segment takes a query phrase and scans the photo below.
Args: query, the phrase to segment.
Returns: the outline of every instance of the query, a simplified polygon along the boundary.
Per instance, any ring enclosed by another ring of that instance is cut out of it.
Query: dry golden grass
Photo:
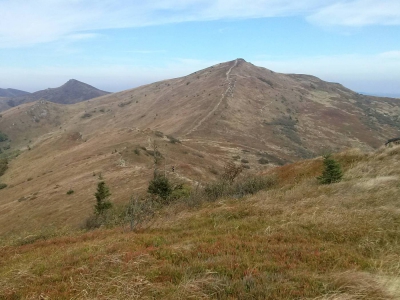
[[[400,299],[400,186],[398,181],[400,152],[398,147],[367,154],[351,151],[336,155],[345,170],[343,181],[332,185],[318,185],[315,177],[323,164],[320,159],[302,162],[270,171],[280,176],[280,184],[270,189],[239,199],[224,198],[213,202],[205,202],[196,208],[189,208],[183,203],[165,207],[153,219],[132,233],[124,228],[101,229],[90,232],[68,232],[55,237],[44,236],[40,239],[3,241],[0,250],[0,299],[304,299],[325,300]]]

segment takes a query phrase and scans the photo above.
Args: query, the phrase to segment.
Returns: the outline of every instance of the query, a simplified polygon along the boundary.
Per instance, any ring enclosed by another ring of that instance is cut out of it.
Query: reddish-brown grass
[[[0,251],[0,298],[5,299],[239,299],[399,299],[400,223],[399,185],[398,148],[379,150],[376,154],[344,153],[334,156],[344,164],[344,181],[330,185],[319,185],[315,179],[321,167],[320,159],[290,165],[271,171],[280,179],[280,184],[266,191],[239,199],[220,199],[212,203],[205,202],[198,208],[188,208],[182,203],[163,208],[152,220],[131,233],[125,228],[101,229],[86,233],[74,232],[64,233],[57,237],[22,242],[18,239],[3,241]],[[379,179],[390,174],[392,179]]]

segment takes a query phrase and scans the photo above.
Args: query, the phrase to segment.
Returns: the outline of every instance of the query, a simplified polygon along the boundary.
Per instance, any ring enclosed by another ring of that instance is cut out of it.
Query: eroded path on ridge
[[[226,75],[226,80],[228,83],[228,87],[226,91],[224,92],[219,100],[212,110],[204,117],[198,121],[196,125],[188,132],[183,136],[186,136],[198,129],[202,124],[207,119],[214,114],[214,113],[219,107],[223,100],[228,96],[232,96],[235,86],[235,82],[232,83],[231,74],[232,69],[237,66],[238,62],[237,58],[234,63],[227,72]]]

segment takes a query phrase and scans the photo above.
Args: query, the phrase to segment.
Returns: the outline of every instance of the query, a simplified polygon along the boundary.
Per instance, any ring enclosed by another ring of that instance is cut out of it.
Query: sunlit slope
[[[71,105],[64,105],[42,101],[25,104],[5,111],[0,119],[0,130],[10,138],[0,143],[4,156],[19,156],[11,160],[8,169],[0,181],[8,186],[0,191],[0,232],[19,231],[27,228],[38,228],[52,224],[57,227],[67,226],[78,227],[92,210],[98,173],[102,174],[112,190],[114,202],[127,202],[135,192],[145,191],[154,167],[152,153],[155,141],[163,157],[163,168],[177,179],[193,184],[208,182],[216,178],[228,160],[244,166],[247,173],[263,171],[271,167],[306,157],[313,157],[329,150],[342,149],[353,146],[368,150],[378,147],[387,139],[399,135],[398,120],[400,100],[362,96],[349,90],[338,84],[328,83],[307,75],[286,75],[257,67],[241,59],[215,65],[184,77],[163,81]],[[75,190],[72,195],[65,194],[70,189]],[[20,217],[25,222],[13,222]],[[174,139],[179,139],[182,143],[174,143]],[[172,165],[176,169],[172,175]]]

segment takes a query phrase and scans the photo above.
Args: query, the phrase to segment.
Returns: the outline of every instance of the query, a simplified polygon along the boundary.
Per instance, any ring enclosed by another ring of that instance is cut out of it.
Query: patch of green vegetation
[[[179,143],[180,143],[182,142],[178,139],[170,135],[167,135],[168,140],[169,138],[170,143],[174,144]]]
[[[81,117],[82,119],[89,118],[93,115],[90,113],[84,113]]]
[[[168,202],[170,200],[168,199],[172,192],[173,191],[172,186],[167,177],[165,176],[160,175],[156,175],[150,182],[148,188],[148,193],[159,196],[164,202]]]
[[[324,166],[324,170],[322,175],[317,178],[321,184],[328,184],[335,183],[341,181],[343,174],[340,164],[334,159],[332,157],[330,154],[324,156],[324,160],[323,162]]]
[[[155,131],[154,133],[156,136],[161,138],[164,137],[164,133],[160,131]]]
[[[6,188],[7,186],[7,184],[1,183],[0,184],[0,190]]]
[[[259,80],[267,84],[271,87],[273,87],[273,83],[269,80],[261,77],[257,77]]]
[[[69,195],[73,194],[74,192],[75,191],[71,189],[67,191],[66,194]]]
[[[4,133],[0,131],[0,142],[3,142],[8,140],[8,136]]]
[[[0,176],[2,176],[8,168],[8,160],[6,158],[2,158],[1,160],[0,158]]]
[[[295,121],[291,116],[288,117],[284,116],[274,120],[271,122],[264,121],[263,124],[266,126],[277,126],[281,134],[285,136],[285,137],[298,144],[301,144],[301,140],[297,132],[297,130],[295,126],[297,123],[296,119]]]
[[[95,208],[96,214],[100,215],[105,211],[111,208],[112,207],[112,203],[108,200],[111,195],[111,194],[108,187],[103,180],[98,183],[96,194],[95,192],[96,203]]]
[[[128,105],[132,103],[134,101],[130,100],[128,101],[122,102],[118,104],[119,107],[123,107]]]

